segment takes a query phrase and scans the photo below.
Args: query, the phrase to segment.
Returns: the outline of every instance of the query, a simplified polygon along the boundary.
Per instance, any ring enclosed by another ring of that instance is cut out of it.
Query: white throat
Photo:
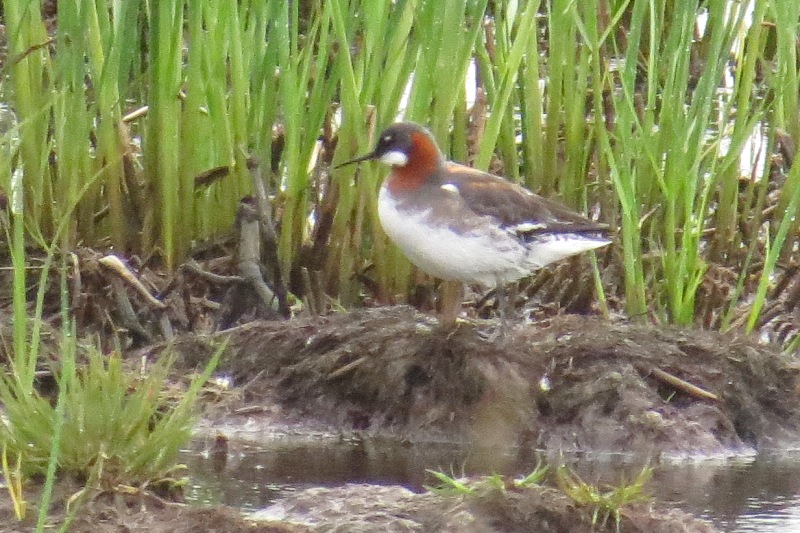
[[[408,164],[408,156],[404,153],[400,151],[389,151],[379,157],[379,161],[387,165],[393,166],[397,166],[401,167]]]

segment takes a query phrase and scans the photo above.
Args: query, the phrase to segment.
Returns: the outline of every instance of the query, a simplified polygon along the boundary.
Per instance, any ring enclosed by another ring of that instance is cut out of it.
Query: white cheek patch
[[[405,153],[398,151],[389,151],[379,157],[379,161],[385,164],[392,166],[399,166],[401,167],[407,165],[408,161],[408,157]]]

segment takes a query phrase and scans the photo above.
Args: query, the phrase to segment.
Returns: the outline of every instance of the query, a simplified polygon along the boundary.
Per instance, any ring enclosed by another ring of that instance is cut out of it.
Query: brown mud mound
[[[634,505],[621,511],[618,526],[614,517],[598,513],[597,523],[593,525],[593,508],[577,506],[557,490],[539,486],[512,490],[488,489],[477,494],[444,496],[430,493],[416,494],[402,487],[350,484],[332,488],[312,488],[292,493],[251,517],[255,520],[279,520],[284,523],[307,526],[312,531],[363,533],[457,532],[461,533],[532,532],[565,532],[574,533],[607,531],[661,533],[712,533],[717,530],[710,525],[677,510],[663,511],[655,510],[649,505]]]
[[[776,350],[739,336],[626,323],[581,316],[560,316],[531,325],[517,325],[500,340],[489,342],[478,325],[464,323],[449,331],[442,330],[435,320],[403,306],[365,310],[286,322],[256,322],[224,333],[231,339],[221,369],[231,373],[238,384],[246,383],[247,403],[271,406],[273,423],[314,422],[320,427],[338,430],[361,430],[419,441],[432,439],[507,446],[532,445],[552,450],[686,454],[726,454],[778,447],[798,440],[800,402],[795,391],[797,372]],[[192,367],[203,363],[214,347],[195,337],[176,344],[182,362]]]
[[[402,487],[351,484],[332,488],[312,488],[288,493],[269,507],[249,517],[243,517],[238,510],[223,506],[201,508],[166,501],[147,493],[106,492],[95,495],[77,510],[68,530],[75,533],[187,533],[204,532],[227,533],[283,533],[342,532],[353,533],[422,532],[495,533],[504,531],[581,533],[586,532],[715,533],[713,526],[680,511],[647,504],[630,505],[620,510],[619,526],[614,517],[600,512],[596,525],[592,525],[595,508],[577,505],[555,489],[538,486],[511,489],[489,488],[467,495],[416,494]],[[37,511],[30,508],[24,521],[15,520],[10,498],[0,499],[0,532],[5,533],[32,532]],[[47,529],[53,529],[64,524],[68,505],[74,505],[69,496],[77,493],[78,487],[67,483],[56,486],[56,493]]]
[[[304,533],[308,528],[285,524],[259,524],[246,520],[237,509],[221,506],[203,508],[166,501],[147,492],[128,493],[120,492],[105,492],[94,495],[72,514],[68,531],[72,533],[191,533],[204,532],[227,533]],[[64,524],[75,504],[74,498],[82,488],[70,481],[56,482],[53,500],[45,531],[56,531]],[[38,509],[28,508],[25,518],[21,522],[15,517],[11,498],[0,498],[0,533],[28,533],[34,530]],[[26,501],[31,502],[40,502],[39,487],[26,492]]]

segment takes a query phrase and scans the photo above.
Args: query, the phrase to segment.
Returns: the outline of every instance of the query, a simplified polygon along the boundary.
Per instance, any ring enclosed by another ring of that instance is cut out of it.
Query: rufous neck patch
[[[434,173],[441,170],[443,162],[438,148],[428,136],[420,132],[413,132],[411,136],[413,148],[408,155],[408,163],[403,166],[394,167],[388,179],[387,186],[389,190],[393,192],[408,191],[418,189]]]

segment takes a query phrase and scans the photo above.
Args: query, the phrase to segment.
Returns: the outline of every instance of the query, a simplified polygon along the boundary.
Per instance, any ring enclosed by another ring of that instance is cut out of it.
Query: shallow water
[[[418,491],[435,482],[425,469],[434,469],[458,476],[498,473],[517,477],[529,473],[540,459],[552,465],[558,464],[559,457],[543,458],[534,452],[518,451],[508,454],[497,453],[495,449],[469,449],[448,444],[405,444],[391,441],[318,438],[303,439],[288,437],[265,444],[242,441],[229,441],[225,462],[211,455],[212,440],[196,440],[181,459],[188,465],[191,481],[186,493],[189,500],[201,504],[223,503],[250,511],[269,506],[282,492],[316,486],[333,486],[349,483],[399,484]],[[656,465],[649,489],[658,501],[665,501],[712,522],[725,532],[755,532],[762,533],[800,531],[800,453],[782,453],[735,459],[711,459],[686,463],[663,463]],[[582,456],[565,456],[563,460],[586,481],[615,484],[624,476],[629,480],[639,472],[645,461],[617,456],[590,457]]]
[[[679,507],[714,522],[721,530],[735,532],[777,532],[800,531],[800,453],[767,454],[746,461],[740,460],[721,462],[711,465],[696,464],[665,467],[655,481],[654,486],[661,499],[673,502]]]

